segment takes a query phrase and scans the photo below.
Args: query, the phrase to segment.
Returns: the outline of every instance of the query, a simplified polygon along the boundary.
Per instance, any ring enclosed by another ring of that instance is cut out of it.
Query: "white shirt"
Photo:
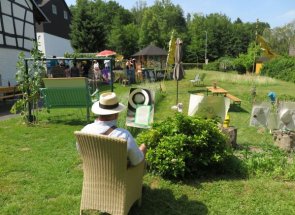
[[[110,60],[104,60],[105,67],[110,67]]]
[[[133,137],[130,133],[130,132],[122,128],[116,128],[107,136],[117,137],[125,139],[127,142],[127,152],[128,158],[132,166],[133,165],[134,166],[138,164],[144,159],[144,155],[142,151],[137,146]],[[116,126],[117,122],[116,120],[109,121],[105,121],[95,120],[94,123],[89,124],[84,127],[81,131],[88,134],[102,134],[106,132],[110,127],[115,126]]]

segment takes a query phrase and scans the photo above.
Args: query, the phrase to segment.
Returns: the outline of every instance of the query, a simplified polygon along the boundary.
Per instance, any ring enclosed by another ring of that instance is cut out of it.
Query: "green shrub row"
[[[206,70],[210,71],[211,70],[216,71],[220,71],[224,72],[231,71],[235,70],[240,71],[240,69],[238,68],[242,67],[236,59],[229,57],[223,57],[213,62],[208,63],[207,65],[205,64],[203,65],[203,69]],[[246,71],[244,67],[241,69],[243,71],[240,73],[244,73]]]
[[[206,169],[207,170],[214,166],[223,162],[228,156],[232,155],[232,152],[226,143],[227,139],[220,131],[214,121],[203,119],[196,117],[185,116],[181,114],[176,114],[175,117],[170,117],[162,122],[154,124],[152,129],[146,131],[138,135],[137,140],[138,144],[144,143],[148,146],[148,151],[146,157],[149,171],[155,174],[170,178],[181,178],[198,174]]]
[[[295,58],[293,57],[282,56],[271,60],[272,61],[265,62],[261,70],[261,75],[263,75],[278,79],[285,81],[291,82],[295,83]]]

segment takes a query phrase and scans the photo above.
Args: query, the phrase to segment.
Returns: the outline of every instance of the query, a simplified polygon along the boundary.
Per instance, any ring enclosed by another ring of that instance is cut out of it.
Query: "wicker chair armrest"
[[[126,203],[128,208],[130,208],[135,200],[139,200],[141,203],[142,189],[143,178],[145,166],[145,160],[142,161],[142,162],[135,166],[129,167],[127,170],[127,177],[126,182],[127,187],[126,191],[128,192],[127,195]]]

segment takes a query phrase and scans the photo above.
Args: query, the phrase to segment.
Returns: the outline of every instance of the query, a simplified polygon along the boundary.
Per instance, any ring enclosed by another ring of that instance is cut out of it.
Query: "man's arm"
[[[141,144],[139,147],[139,151],[140,149],[143,153],[144,157],[145,157],[147,150],[147,148],[145,144]]]
[[[142,144],[138,147],[136,143],[135,142],[134,138],[129,134],[127,140],[128,148],[127,150],[128,158],[132,166],[134,166],[140,163],[145,158],[146,150],[147,150],[145,144]]]

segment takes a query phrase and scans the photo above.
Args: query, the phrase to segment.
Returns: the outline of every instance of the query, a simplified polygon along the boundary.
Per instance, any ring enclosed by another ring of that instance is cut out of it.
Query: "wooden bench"
[[[234,102],[232,103],[234,104],[241,105],[241,99],[240,99],[235,96],[231,94],[227,93],[225,96]]]
[[[17,86],[10,87],[10,86],[8,87],[0,87],[0,100],[11,99],[13,99],[23,95],[17,88]]]

